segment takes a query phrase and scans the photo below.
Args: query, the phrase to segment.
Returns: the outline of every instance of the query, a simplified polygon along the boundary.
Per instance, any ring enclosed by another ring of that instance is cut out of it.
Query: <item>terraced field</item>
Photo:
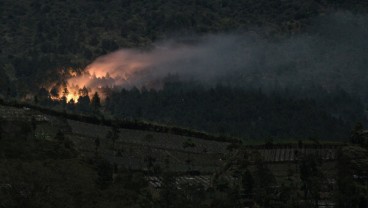
[[[181,188],[179,187],[186,185],[193,185],[200,184],[204,186],[205,188],[210,187],[211,184],[211,180],[212,176],[210,175],[201,175],[199,176],[180,176],[176,177],[175,184],[176,182],[177,187]],[[163,179],[159,177],[153,176],[147,176],[146,178],[153,187],[158,189],[161,188]]]
[[[35,115],[35,112],[28,110],[30,109],[24,108],[17,108],[13,107],[3,106],[0,105],[0,117],[5,120],[8,121],[31,121],[31,118],[34,113]]]
[[[119,168],[148,172],[146,178],[153,188],[159,189],[163,179],[153,175],[154,171],[165,169],[179,174],[175,179],[178,187],[187,184],[200,184],[208,188],[215,173],[221,173],[231,181],[235,180],[225,172],[238,168],[230,166],[224,169],[234,151],[228,149],[230,143],[173,134],[122,128],[118,129],[118,138],[114,141],[106,136],[113,130],[111,126],[93,124],[42,113],[34,109],[0,106],[0,116],[3,121],[12,122],[25,122],[30,124],[35,121],[37,127],[34,133],[37,139],[53,140],[58,131],[62,131],[67,139],[73,142],[75,147],[84,158],[92,158],[97,155],[106,159]],[[260,155],[275,175],[280,185],[290,179],[290,171],[295,173],[294,180],[298,181],[297,163],[303,156],[311,154],[318,155],[324,160],[324,171],[331,184],[334,184],[336,154],[341,145],[294,144],[280,145],[270,145],[249,146],[245,145],[235,151],[248,153],[250,162],[255,162],[254,155]],[[187,175],[188,170],[197,175]],[[189,147],[184,144],[188,142],[193,143]],[[251,164],[250,169],[255,169]],[[99,145],[95,145],[98,139]]]
[[[108,132],[113,130],[110,126],[100,125],[52,116],[43,114],[35,110],[27,108],[20,108],[4,106],[0,106],[0,115],[2,119],[9,121],[23,121],[30,122],[34,119],[37,123],[37,129],[35,133],[37,136],[47,139],[52,139],[58,130],[60,130],[75,143],[75,147],[79,149],[83,155],[89,157],[95,155],[96,153],[121,167],[137,170],[147,170],[150,166],[165,167],[175,171],[183,171],[192,170],[204,172],[214,172],[223,164],[223,160],[229,152],[227,148],[231,143],[225,142],[214,141],[191,137],[159,132],[127,129],[119,129],[118,139],[114,142],[107,137]],[[271,147],[263,145],[255,146],[244,147],[248,151],[255,151],[259,153],[267,163],[292,162],[297,160],[304,155],[313,154],[319,155],[323,160],[334,160],[336,157],[336,150],[340,147],[335,145],[306,145],[299,147],[296,145],[275,145]],[[185,147],[185,143],[189,141],[194,144],[190,147]],[[100,144],[97,151],[95,142],[98,138]]]
[[[215,153],[222,153],[226,151],[226,148],[230,143],[212,141],[189,137],[171,134],[163,133],[151,132],[138,130],[124,129],[119,129],[119,142],[140,145],[148,145],[152,147],[166,149],[170,149],[187,151],[183,147],[183,143],[189,140],[193,141],[195,145],[190,151],[200,153],[200,152]],[[86,137],[95,138],[106,138],[107,133],[111,131],[111,127],[99,125],[90,124],[78,121],[68,120],[68,124],[72,129],[72,133],[78,135],[82,135]]]
[[[259,152],[262,156],[264,160],[270,163],[287,162],[292,162],[300,159],[305,155],[317,155],[323,160],[335,160],[337,151],[341,145],[304,145],[300,147],[297,145],[276,145],[273,147],[266,147],[263,145],[262,145],[247,149]]]
[[[177,135],[126,129],[119,129],[119,137],[114,144],[112,140],[107,139],[106,136],[111,129],[111,127],[86,123],[72,120],[68,120],[68,123],[71,128],[71,132],[69,135],[76,144],[77,147],[85,154],[90,156],[96,153],[95,139],[99,139],[100,143],[98,154],[102,155],[112,162],[122,167],[133,169],[147,169],[148,163],[148,158],[150,158],[151,162],[160,167],[168,167],[172,170],[177,171],[186,171],[189,169],[204,172],[214,172],[221,162],[221,158],[227,152],[226,148],[230,143],[205,140],[196,138]],[[186,148],[183,145],[188,141],[193,142],[194,146]]]

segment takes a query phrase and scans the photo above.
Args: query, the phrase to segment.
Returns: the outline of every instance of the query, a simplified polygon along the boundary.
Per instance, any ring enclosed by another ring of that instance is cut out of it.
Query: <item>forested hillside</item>
[[[154,121],[188,127],[218,134],[231,136],[246,139],[286,139],[290,138],[299,139],[336,139],[341,140],[350,136],[350,131],[357,121],[365,121],[363,105],[360,101],[344,92],[329,93],[320,91],[321,99],[308,98],[308,91],[301,91],[295,92],[303,94],[299,97],[293,92],[279,92],[267,93],[257,90],[244,90],[230,87],[218,86],[212,89],[206,89],[199,87],[193,87],[193,84],[173,83],[168,83],[162,91],[140,91],[135,89],[112,93],[106,103],[106,109],[110,111],[115,115],[122,117],[146,119]]]
[[[2,0],[0,4],[0,92],[7,98],[27,99],[38,104],[65,110],[93,114],[90,97],[83,102],[68,104],[50,99],[51,91],[46,87],[52,82],[65,83],[59,70],[72,67],[74,71],[79,72],[97,57],[122,48],[137,48],[148,51],[158,42],[173,38],[197,36],[209,34],[235,33],[240,34],[251,31],[263,38],[275,41],[305,33],[314,18],[340,10],[348,10],[354,13],[366,13],[368,6],[365,1],[299,0],[252,0],[242,1],[232,0],[222,1],[192,0],[188,1],[178,0],[171,1],[165,0],[138,1],[128,0],[81,1],[63,0],[49,1]],[[294,89],[269,90],[265,92],[261,89],[235,89],[231,86],[222,88],[209,88],[193,85],[190,90],[182,91],[180,86],[167,87],[160,91],[131,89],[107,93],[109,98],[100,110],[117,117],[157,121],[211,132],[217,134],[235,136],[245,138],[343,138],[349,135],[349,131],[357,121],[366,122],[365,113],[365,99],[356,94],[342,90],[320,88]],[[282,66],[275,72],[281,74],[290,72],[290,65]],[[262,74],[257,79],[268,80],[267,74]],[[305,62],[295,61],[294,65],[303,65]],[[360,90],[364,91],[366,86],[362,86]],[[322,59],[329,59],[321,54]],[[347,61],[355,61],[354,57]],[[256,62],[263,62],[261,58]],[[322,83],[328,87],[329,83]]]
[[[142,1],[123,0],[87,1],[58,0],[54,1],[38,1],[34,0],[24,1],[2,0],[0,4],[0,42],[1,46],[0,55],[1,79],[2,77],[1,88],[3,92],[8,79],[13,80],[18,79],[17,85],[18,93],[29,91],[26,87],[37,88],[47,80],[53,80],[57,79],[56,69],[64,67],[83,67],[97,57],[119,48],[132,47],[148,47],[152,42],[181,34],[200,34],[212,32],[237,31],[243,31],[257,27],[263,27],[268,28],[264,35],[285,35],[300,32],[311,18],[335,9],[351,9],[361,11],[368,8],[364,1],[353,1],[288,0],[284,1],[276,0],[251,0],[245,1],[229,0],[225,1],[221,0],[211,1],[199,0],[184,1],[180,0],[170,1],[164,0]]]
[[[368,124],[368,1],[358,0],[0,0],[0,207],[77,207],[182,208],[264,207],[268,208],[351,207],[368,208],[368,132],[365,128]]]

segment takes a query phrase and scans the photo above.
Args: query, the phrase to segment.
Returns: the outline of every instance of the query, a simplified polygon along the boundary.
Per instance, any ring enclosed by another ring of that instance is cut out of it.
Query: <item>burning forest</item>
[[[67,101],[73,100],[77,102],[81,90],[85,87],[90,95],[97,92],[104,96],[104,89],[130,89],[136,87],[140,89],[162,89],[164,79],[169,75],[177,75],[181,80],[199,82],[206,87],[210,88],[219,85],[238,87],[246,90],[259,88],[267,92],[281,90],[310,89],[319,87],[329,92],[343,90],[354,96],[359,96],[364,100],[368,100],[367,91],[365,84],[368,80],[366,73],[366,54],[368,43],[365,38],[368,19],[366,15],[356,15],[346,12],[339,12],[325,16],[317,18],[314,25],[309,26],[308,33],[280,39],[268,39],[254,33],[246,32],[239,34],[210,34],[199,36],[181,37],[154,42],[151,46],[143,49],[120,49],[99,57],[82,70],[70,69],[62,70],[61,79],[48,85],[48,90],[54,99],[61,99],[64,95]],[[51,93],[55,90],[59,93]]]
[[[88,0],[0,0],[0,207],[79,208],[117,207],[130,208],[221,208],[225,207],[274,208],[309,207],[368,208],[368,130],[363,126],[368,126],[368,1],[354,0]]]

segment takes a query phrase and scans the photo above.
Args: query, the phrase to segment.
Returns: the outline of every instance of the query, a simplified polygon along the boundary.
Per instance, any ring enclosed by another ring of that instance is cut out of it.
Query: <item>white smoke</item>
[[[302,87],[312,85],[322,86],[326,89],[341,87],[351,92],[363,88],[367,91],[368,71],[368,61],[367,57],[368,51],[368,17],[364,15],[356,15],[346,12],[340,12],[317,18],[308,29],[306,33],[277,40],[271,40],[263,38],[252,33],[207,35],[196,38],[195,43],[188,44],[173,40],[156,43],[152,49],[144,51],[129,49],[123,49],[101,57],[86,68],[89,73],[97,77],[87,83],[88,87],[95,87],[101,85],[114,85],[120,87],[142,86],[153,87],[169,74],[175,74],[184,79],[194,80],[209,84],[224,82],[244,87],[253,86],[271,88],[277,85],[281,87]],[[108,73],[108,78],[101,78]]]

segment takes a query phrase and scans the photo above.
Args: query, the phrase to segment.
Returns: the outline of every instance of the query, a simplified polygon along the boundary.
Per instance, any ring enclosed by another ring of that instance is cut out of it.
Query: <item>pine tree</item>
[[[91,101],[91,103],[92,107],[95,112],[98,111],[101,106],[99,94],[98,96],[98,92],[95,92],[95,93]]]
[[[63,93],[63,96],[67,97],[69,93],[69,90],[66,88],[65,87],[62,93]]]
[[[75,109],[75,103],[74,99],[71,99],[67,104],[67,109],[71,111],[74,111]]]

